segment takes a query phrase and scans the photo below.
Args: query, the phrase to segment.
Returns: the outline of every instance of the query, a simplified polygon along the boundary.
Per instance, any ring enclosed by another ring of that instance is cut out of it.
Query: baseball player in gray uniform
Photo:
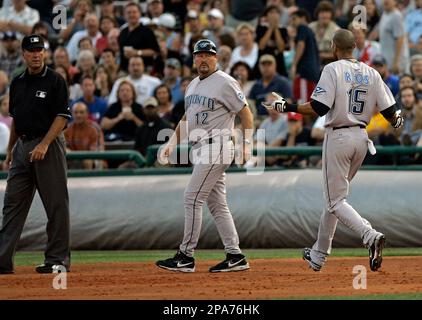
[[[326,115],[325,126],[326,130],[323,148],[323,172],[325,207],[320,222],[317,242],[310,248],[304,248],[303,257],[314,271],[320,271],[331,251],[332,241],[338,220],[358,234],[369,251],[370,267],[372,271],[376,271],[381,267],[382,259],[382,252],[386,239],[385,235],[375,230],[367,220],[361,217],[347,201],[349,184],[359,169],[366,155],[368,148],[371,154],[375,154],[375,149],[365,129],[374,114],[379,111],[391,124],[395,129],[403,125],[403,119],[392,94],[376,70],[354,59],[352,52],[356,45],[353,34],[349,30],[341,29],[334,34],[332,48],[336,61],[325,66],[317,86],[311,97],[311,102],[297,105],[287,103],[285,99],[279,96],[277,100],[272,103],[263,103],[265,107],[274,109],[280,112],[296,112],[304,114]]]
[[[195,272],[194,251],[197,245],[201,229],[203,204],[206,202],[215,222],[226,251],[226,259],[220,263],[210,268],[209,272],[218,272],[239,271],[249,269],[249,264],[239,248],[239,238],[226,199],[225,171],[230,165],[234,156],[234,145],[232,139],[235,114],[239,115],[243,128],[243,155],[244,161],[249,159],[251,151],[250,142],[252,138],[253,118],[245,97],[237,81],[227,74],[217,69],[217,49],[214,43],[206,38],[197,42],[194,47],[194,62],[197,67],[199,75],[188,85],[185,95],[185,114],[178,125],[175,132],[166,145],[160,150],[159,159],[169,157],[176,145],[187,137],[192,146],[193,162],[194,166],[192,175],[184,194],[185,219],[184,236],[178,251],[174,257],[156,262],[157,266],[168,270],[184,272]]]

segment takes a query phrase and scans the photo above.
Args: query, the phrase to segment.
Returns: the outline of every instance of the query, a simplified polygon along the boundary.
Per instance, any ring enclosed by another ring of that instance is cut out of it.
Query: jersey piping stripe
[[[192,225],[191,234],[190,238],[185,246],[185,253],[187,252],[188,246],[190,242],[192,239],[194,226],[195,216],[195,206],[197,199],[198,196],[207,178],[211,172],[214,166],[218,160],[219,160],[223,149],[223,144],[220,148],[219,156],[217,158],[215,162],[215,163],[213,163],[210,169],[204,179],[195,197],[193,205],[193,212]]]
[[[331,207],[331,202],[329,189],[328,180],[327,163],[327,156],[328,150],[327,152],[328,144],[328,135],[326,135],[324,140],[325,146],[324,150],[325,152],[324,156],[325,166],[325,172],[324,176],[327,193],[329,207]]]

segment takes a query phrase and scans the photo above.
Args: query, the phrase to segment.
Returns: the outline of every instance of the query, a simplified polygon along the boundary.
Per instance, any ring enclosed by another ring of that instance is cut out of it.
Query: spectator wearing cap
[[[105,137],[106,141],[121,140],[127,141],[130,140],[134,140],[135,136],[136,128],[144,123],[145,118],[142,106],[136,102],[136,91],[132,83],[126,80],[120,82],[117,91],[117,101],[109,106],[101,122],[102,129],[105,130]]]
[[[108,104],[111,105],[117,101],[117,90],[119,86],[122,81],[126,80],[132,83],[135,88],[136,94],[136,103],[143,105],[144,101],[152,95],[154,90],[157,86],[161,84],[160,79],[149,75],[145,73],[145,68],[143,60],[141,57],[132,57],[129,61],[129,75],[125,77],[118,79],[114,84],[108,100]]]
[[[383,0],[383,7],[384,10],[379,23],[378,28],[379,40],[381,47],[382,53],[387,62],[387,68],[394,74],[398,74],[407,70],[408,68],[407,62],[409,55],[408,43],[405,31],[404,20],[402,13],[396,8],[396,0]]]
[[[202,25],[200,21],[198,12],[192,9],[188,11],[186,18],[185,33],[184,33],[182,53],[185,58],[190,57],[191,55],[192,50],[190,48],[190,42],[193,36],[194,37],[200,37],[202,34],[203,29]]]
[[[80,40],[85,37],[88,37],[91,41],[94,48],[97,42],[102,36],[99,27],[99,22],[98,17],[94,14],[87,14],[84,19],[84,30],[79,31],[74,34],[71,38],[66,48],[69,54],[69,57],[72,62],[76,61],[79,53],[79,49],[78,45]]]
[[[164,71],[163,83],[167,85],[171,89],[172,99],[173,105],[180,101],[183,97],[183,93],[181,91],[181,63],[175,58],[170,58],[166,60]]]
[[[124,6],[124,12],[127,23],[127,25],[122,28],[118,40],[120,48],[120,64],[122,70],[127,71],[128,69],[128,63],[130,58],[138,56],[143,58],[144,63],[147,70],[152,69],[155,57],[161,52],[155,35],[153,31],[139,22],[142,14],[141,9],[135,2],[130,2]]]
[[[13,70],[22,65],[23,62],[21,54],[19,41],[17,40],[16,33],[8,31],[3,33],[2,39],[2,43],[4,50],[0,54],[0,69],[6,72],[9,77],[12,74]]]
[[[164,12],[164,8],[163,1],[161,0],[147,0],[147,12],[148,16],[150,19],[159,18]]]
[[[295,53],[290,70],[290,74],[293,81],[293,91],[295,99],[300,103],[303,103],[310,100],[310,97],[319,79],[320,71],[320,65],[319,52],[314,33],[307,25],[309,21],[309,15],[304,9],[299,9],[292,13],[291,24],[296,30],[295,45]]]
[[[224,16],[222,12],[218,8],[214,8],[209,10],[207,14],[208,22],[208,28],[203,31],[202,35],[215,43],[219,48],[223,44],[225,44],[220,41],[220,37],[224,35],[233,40],[232,42],[234,43],[234,37],[235,39],[233,28],[224,25]]]
[[[100,4],[100,22],[102,17],[108,17],[112,19],[116,22],[119,27],[125,24],[125,20],[121,17],[117,15],[115,10],[114,1],[112,0],[102,0]]]
[[[270,5],[265,10],[260,23],[256,29],[256,37],[255,41],[259,44],[259,55],[270,54],[274,56],[277,62],[277,72],[283,76],[287,76],[287,72],[284,59],[284,51],[288,43],[288,36],[287,29],[280,25],[280,10],[278,6]],[[255,74],[259,71],[255,69]]]
[[[152,97],[145,101],[145,106],[144,104],[143,111],[145,116],[145,120],[143,124],[137,128],[135,135],[135,144],[134,148],[138,151],[145,156],[148,147],[152,145],[161,144],[165,143],[167,141],[158,139],[159,133],[163,130],[167,129],[171,130],[172,128],[171,124],[164,119],[159,116],[158,102],[156,98]]]
[[[323,1],[319,2],[315,10],[314,16],[317,18],[317,21],[311,22],[308,27],[314,32],[315,36],[318,46],[321,64],[324,65],[334,61],[334,57],[332,51],[331,44],[334,34],[340,27],[333,21],[335,13],[334,6],[331,1]]]
[[[355,36],[356,47],[353,51],[353,56],[359,61],[371,66],[372,61],[374,57],[381,54],[381,49],[380,45],[377,41],[373,41],[366,39],[367,29],[361,28],[359,27],[355,28],[352,22],[349,26],[349,30],[353,32],[354,38]]]
[[[409,48],[415,48],[418,43],[419,39],[422,35],[422,0],[415,0],[416,8],[410,12],[405,16],[405,29],[408,36]]]
[[[255,41],[255,31],[252,25],[246,23],[238,24],[236,31],[237,38],[236,36],[238,46],[234,48],[230,62],[230,66],[234,65],[237,61],[243,61],[247,63],[249,67],[253,70],[258,62],[259,50],[258,45]]]
[[[226,17],[226,25],[236,29],[240,24],[248,23],[254,27],[256,27],[258,23],[259,17],[265,9],[267,0],[230,0],[229,2],[228,9],[229,13]]]
[[[0,32],[12,31],[16,33],[19,40],[25,35],[29,35],[31,31],[34,24],[40,20],[40,16],[38,11],[29,7],[26,3],[26,0],[13,0],[11,6],[4,7],[0,9]]]
[[[76,32],[84,30],[84,19],[88,13],[93,12],[93,8],[91,0],[76,0],[74,9],[73,13],[73,17],[67,25],[66,28],[61,30],[59,34],[59,38],[64,42],[68,41]]]
[[[170,13],[163,13],[158,19],[159,26],[159,30],[162,31],[164,38],[166,42],[167,53],[167,57],[180,58],[180,53],[182,46],[182,39],[180,33],[175,31],[176,24],[176,20],[175,16]]]
[[[266,54],[261,56],[259,60],[259,67],[262,77],[256,81],[252,88],[250,93],[249,98],[255,101],[257,112],[259,116],[264,116],[268,114],[266,108],[261,106],[261,102],[265,101],[265,98],[268,93],[275,92],[279,92],[282,96],[291,101],[292,95],[291,85],[289,81],[286,77],[282,76],[277,73],[277,64],[273,55]]]
[[[372,61],[372,65],[374,69],[376,69],[381,76],[383,80],[387,85],[390,89],[393,95],[395,96],[398,94],[399,90],[399,77],[390,73],[388,68],[387,61],[382,55],[376,55]]]
[[[303,117],[300,113],[288,112],[287,116],[287,120],[288,132],[286,138],[287,139],[282,142],[281,146],[291,147],[296,146],[310,146],[314,145],[314,141],[311,136],[311,130],[308,128],[303,126]],[[280,163],[284,166],[291,167],[302,167],[302,168],[307,166],[307,161],[305,157],[296,155],[294,156],[289,156],[285,157]]]

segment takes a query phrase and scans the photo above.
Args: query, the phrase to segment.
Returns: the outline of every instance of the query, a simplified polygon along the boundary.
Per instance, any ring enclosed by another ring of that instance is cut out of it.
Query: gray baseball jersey
[[[188,85],[185,95],[185,106],[190,138],[191,142],[197,142],[207,138],[213,137],[219,134],[219,130],[232,131],[234,127],[234,121],[236,113],[240,111],[247,103],[245,96],[236,80],[222,71],[218,70],[206,78],[201,81],[198,76]],[[194,132],[198,132],[198,134],[191,134]]]
[[[184,236],[179,250],[189,256],[193,256],[200,235],[202,220],[202,207],[206,202],[216,224],[219,233],[227,253],[236,254],[242,253],[239,247],[239,240],[232,216],[228,207],[226,198],[225,171],[230,165],[234,154],[233,142],[214,139],[218,136],[228,136],[232,134],[235,115],[247,105],[245,97],[237,81],[222,71],[216,71],[201,81],[198,76],[188,85],[185,96],[185,103],[187,124],[189,135],[189,140],[194,143],[194,148],[200,152],[199,161],[194,161],[194,167],[192,175],[184,194],[185,220]],[[210,138],[214,138],[212,145],[208,144]]]
[[[384,110],[395,104],[394,97],[376,70],[359,61],[343,59],[329,64],[324,68],[319,82],[311,97],[329,107],[325,122],[326,131],[323,148],[323,166],[324,196],[326,204],[321,218],[317,240],[311,251],[311,258],[317,263],[323,264],[327,255],[331,252],[332,241],[338,220],[357,233],[366,245],[371,245],[380,233],[374,230],[368,221],[360,216],[356,211],[347,201],[349,189],[349,184],[359,169],[367,153],[369,140],[365,127],[376,112]]]

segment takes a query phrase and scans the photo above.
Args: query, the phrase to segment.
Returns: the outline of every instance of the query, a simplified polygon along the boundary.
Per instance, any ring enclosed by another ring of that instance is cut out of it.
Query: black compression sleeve
[[[397,103],[395,103],[395,104],[384,110],[380,112],[386,119],[391,119],[394,115],[396,111],[397,110],[399,109],[397,105]]]
[[[312,108],[318,115],[322,117],[323,116],[328,113],[328,112],[330,109],[328,106],[318,101],[314,100],[313,99],[310,103]]]

